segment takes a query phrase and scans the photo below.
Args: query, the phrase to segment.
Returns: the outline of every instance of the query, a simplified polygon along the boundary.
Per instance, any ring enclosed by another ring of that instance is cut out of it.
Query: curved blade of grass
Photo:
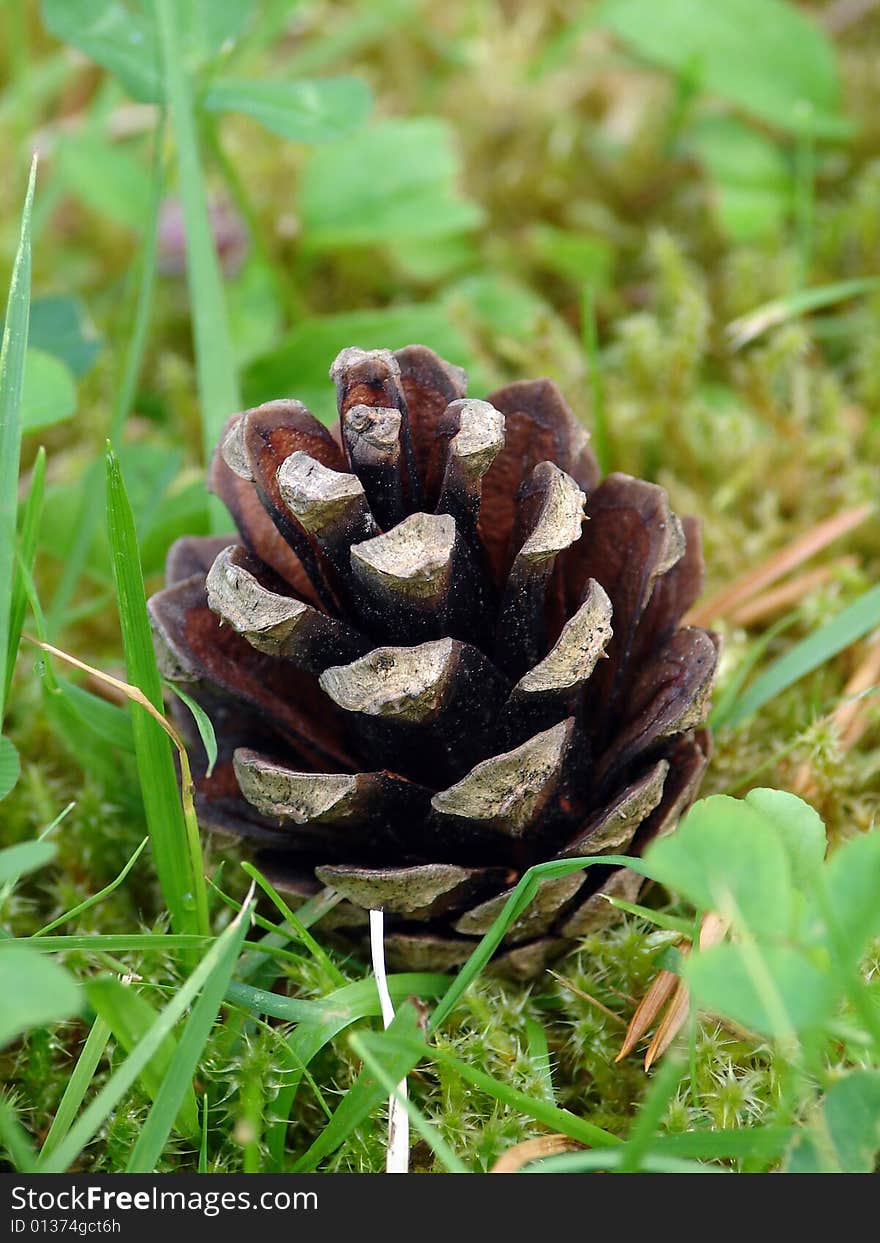
[[[157,1018],[157,1009],[148,993],[140,992],[129,977],[96,976],[85,983],[87,996],[96,1013],[108,1023],[117,1044],[130,1054]],[[157,1098],[177,1048],[177,1038],[169,1032],[154,1055],[142,1070],[139,1077],[142,1087],[154,1102]],[[191,1090],[186,1100],[181,1103],[176,1121],[179,1132],[190,1139],[195,1135],[198,1125],[197,1103]]]
[[[192,1092],[192,1079],[223,1002],[225,993],[241,949],[246,930],[246,921],[241,919],[210,973],[193,1008],[174,1055],[163,1077],[162,1083],[126,1166],[126,1173],[148,1173],[154,1169],[184,1101]]]
[[[163,64],[164,80],[176,149],[186,237],[186,261],[193,325],[196,366],[201,410],[204,460],[209,462],[227,416],[242,408],[222,278],[209,217],[205,185],[201,165],[190,81],[183,58],[184,52],[175,0],[154,0]],[[211,499],[212,524],[216,530],[228,530],[229,518],[219,501]]]
[[[131,708],[137,763],[144,806],[158,877],[175,931],[206,934],[210,931],[203,865],[194,812],[184,815],[169,739],[163,729],[140,704],[132,703]],[[162,713],[162,687],[153,647],[133,516],[118,461],[111,449],[107,455],[107,516],[122,636],[129,682],[140,689],[158,713]]]
[[[880,286],[880,276],[853,279],[803,290],[767,303],[730,322],[727,326],[726,332],[732,349],[737,350],[754,340],[769,329],[813,311],[874,291]]]
[[[642,860],[613,855],[604,855],[553,861],[532,866],[523,874],[501,912],[453,981],[431,1016],[428,1030],[435,1030],[445,1019],[500,945],[509,926],[522,914],[534,897],[542,879],[562,877],[595,865],[628,867],[642,875],[650,875]]]
[[[380,1058],[376,1056],[362,1035],[352,1034],[348,1039],[353,1050],[387,1093],[398,1102],[399,1106],[406,1112],[413,1127],[421,1136],[447,1171],[457,1173],[470,1173],[469,1169],[456,1155],[448,1145],[437,1130],[407,1096],[400,1092],[399,1086],[389,1076]]]
[[[56,928],[81,914],[99,903],[118,888],[136,863],[149,839],[144,838],[126,863],[117,877],[106,886],[70,910],[59,916],[39,930],[36,936],[45,936]]]
[[[266,893],[297,937],[312,955],[316,962],[320,963],[330,978],[340,988],[345,987],[348,982],[343,974],[328,956],[326,952],[303,925],[289,906],[266,878],[251,863],[245,862],[240,865],[247,875]]]
[[[625,1147],[610,1151],[569,1153],[543,1159],[523,1168],[522,1172],[526,1174],[621,1172],[626,1153]],[[724,1172],[718,1168],[670,1156],[647,1154],[642,1161],[639,1172],[662,1174],[716,1174]]]
[[[96,1133],[134,1084],[138,1077],[193,1002],[223,957],[229,942],[237,937],[240,926],[246,922],[249,908],[244,908],[214,943],[176,994],[168,1003],[123,1063],[86,1109],[65,1138],[48,1158],[39,1162],[39,1172],[60,1173],[67,1169]]]
[[[862,595],[828,623],[797,644],[771,666],[750,685],[728,712],[725,723],[728,727],[734,727],[745,721],[776,696],[880,625],[880,584]]]
[[[205,748],[208,764],[205,774],[206,778],[211,778],[218,756],[218,746],[213,725],[209,717],[202,707],[179,687],[165,679],[164,686],[182,701],[191,712],[202,742]]]
[[[51,1126],[40,1153],[41,1160],[47,1158],[66,1136],[81,1106],[105,1050],[111,1034],[110,1026],[100,1017],[96,1017],[73,1071],[68,1081]]]
[[[46,458],[45,448],[40,447],[34,463],[28,495],[22,514],[18,540],[18,552],[13,580],[10,613],[4,685],[0,691],[0,704],[7,704],[27,605],[27,594],[23,578],[21,567],[32,573],[35,559],[37,541],[42,517],[45,486]]]
[[[0,679],[0,724],[5,711],[9,669],[17,522],[17,495],[21,439],[20,411],[28,333],[30,305],[31,247],[30,231],[36,175],[37,159],[33,157],[22,217],[20,234],[7,303],[0,358],[0,659],[3,663]]]

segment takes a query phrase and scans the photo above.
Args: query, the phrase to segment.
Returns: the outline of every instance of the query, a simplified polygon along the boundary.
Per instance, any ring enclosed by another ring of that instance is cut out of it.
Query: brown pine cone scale
[[[384,910],[391,965],[443,970],[465,961],[527,866],[556,858],[636,852],[673,827],[696,794],[710,748],[704,720],[717,658],[717,640],[708,631],[679,625],[702,587],[698,524],[675,516],[661,487],[619,473],[601,479],[585,433],[550,380],[512,383],[483,401],[465,397],[465,374],[420,345],[397,351],[345,349],[330,368],[338,395],[339,427],[332,433],[294,400],[273,401],[230,418],[211,469],[211,486],[232,513],[240,538],[184,538],[168,554],[167,587],[149,601],[160,664],[165,675],[184,684],[213,720],[220,756],[209,778],[189,718],[179,716],[191,739],[201,824],[252,841],[259,865],[276,885],[304,901],[326,885],[342,896],[323,924],[352,945],[363,944],[369,908]],[[642,882],[630,869],[602,866],[543,882],[533,903],[509,929],[496,967],[527,979],[566,947],[614,917],[604,894],[634,898]]]

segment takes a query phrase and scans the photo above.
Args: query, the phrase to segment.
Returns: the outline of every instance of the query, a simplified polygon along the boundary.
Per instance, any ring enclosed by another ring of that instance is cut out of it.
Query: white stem
[[[389,1122],[386,1167],[386,1173],[408,1173],[409,1141],[409,1117],[396,1095],[389,1098]],[[388,987],[385,966],[384,941],[384,916],[382,911],[370,910],[370,931],[372,960],[384,1025],[387,1030],[394,1017],[394,1010]],[[407,1086],[405,1078],[398,1086],[398,1091],[403,1098],[407,1093]]]

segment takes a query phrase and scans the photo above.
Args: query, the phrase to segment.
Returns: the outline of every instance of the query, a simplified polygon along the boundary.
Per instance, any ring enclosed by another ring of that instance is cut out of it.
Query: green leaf
[[[801,678],[823,665],[880,624],[880,584],[866,592],[825,625],[797,644],[775,662],[748,687],[731,710],[725,722],[728,727],[735,727],[759,711],[764,705],[787,689]]]
[[[6,665],[11,655],[11,627],[13,607],[13,587],[16,570],[18,487],[21,435],[21,405],[29,323],[31,256],[30,228],[36,173],[36,159],[32,165],[22,217],[20,236],[10,285],[0,353],[0,661],[4,662],[0,674],[0,688],[4,693],[4,698],[0,703],[0,725],[5,711],[5,689],[9,681]]]
[[[794,886],[803,890],[808,889],[821,871],[827,845],[825,825],[818,813],[806,802],[790,792],[766,788],[751,790],[745,797],[745,803],[762,816],[779,839],[787,854]]]
[[[129,708],[116,705],[92,693],[56,674],[57,687],[67,700],[79,720],[95,737],[112,746],[118,747],[130,754],[135,754],[135,745]]]
[[[163,96],[158,45],[154,28],[142,5],[136,2],[129,4],[119,0],[42,0],[41,8],[45,27],[56,38],[73,46],[114,74],[133,98],[144,103],[159,103]]]
[[[477,228],[484,218],[480,207],[459,195],[454,184],[461,170],[449,126],[436,117],[384,121],[330,147],[316,149],[308,159],[301,182],[299,208],[303,226],[303,243],[317,250],[392,242],[405,239],[447,236]]]
[[[370,88],[357,77],[339,77],[321,80],[261,81],[219,78],[212,82],[202,100],[202,106],[209,112],[238,112],[249,116],[273,133],[290,140],[306,143],[319,143],[344,137],[361,126],[368,116],[372,101]]]
[[[13,789],[18,781],[21,769],[19,755],[15,746],[9,738],[0,735],[0,799],[5,798]]]
[[[537,262],[552,272],[578,287],[588,285],[595,290],[606,289],[611,283],[616,257],[615,247],[601,235],[560,228],[543,222],[534,225],[528,232],[528,245]]]
[[[741,944],[722,944],[688,957],[683,968],[684,977],[698,1003],[713,1013],[726,1017],[761,1035],[779,1038],[817,1028],[827,1021],[838,998],[838,988],[830,975],[819,969],[802,951],[785,946],[762,944],[754,950],[759,957],[759,967],[749,961]]]
[[[0,941],[0,996],[4,999],[0,1010],[0,1047],[4,1047],[14,1039],[33,1027],[54,1023],[71,1017],[80,1011],[81,997],[79,987],[70,974],[51,959],[31,948],[16,941]]]
[[[207,61],[211,60],[227,45],[234,43],[251,17],[257,0],[223,0],[222,4],[214,0],[186,0],[186,4],[178,4],[178,19],[182,42],[186,49],[190,67],[194,68]]]
[[[86,132],[65,139],[58,152],[58,172],[69,190],[93,211],[133,231],[140,232],[145,227],[151,199],[151,178],[148,169],[128,150],[97,134]]]
[[[715,185],[714,204],[721,228],[734,240],[744,242],[778,232],[791,208],[793,190],[790,174],[781,150],[770,139],[733,117],[711,116],[702,118],[690,126],[685,137],[685,146],[694,153]]]
[[[0,850],[0,885],[14,886],[22,876],[42,868],[56,856],[57,848],[53,842],[34,840],[20,843]]]
[[[785,936],[790,928],[793,907],[790,868],[784,847],[763,816],[746,804],[728,796],[715,795],[695,803],[674,834],[651,845],[643,858],[653,878],[687,898],[699,910],[716,910],[733,918],[735,926],[749,930],[753,936]]]
[[[840,88],[833,46],[818,25],[784,0],[717,0],[694,7],[692,0],[603,0],[594,19],[615,33],[642,58],[681,77],[694,78],[702,90],[720,96],[755,117],[791,132],[839,138],[848,134],[850,126],[840,112]]]
[[[223,948],[204,984],[200,995],[193,1008],[170,1063],[165,1070],[159,1091],[126,1166],[126,1173],[149,1173],[154,1169],[179,1111],[195,1103],[192,1080],[223,1001],[225,992],[238,958],[247,928],[247,921],[242,917],[235,932]]]
[[[786,1164],[786,1173],[874,1173],[880,1142],[880,1072],[872,1070],[856,1070],[846,1075],[830,1088],[822,1102],[819,1121],[798,1136]]]
[[[364,349],[379,348],[397,349],[413,342],[424,343],[455,364],[471,367],[473,359],[465,340],[453,325],[448,309],[434,302],[331,315],[305,320],[277,346],[251,363],[244,376],[244,398],[249,407],[278,396],[279,391],[293,393],[327,423],[337,418],[335,394],[327,379],[328,361],[354,340]]]
[[[78,377],[86,373],[92,366],[104,345],[80,300],[64,295],[53,295],[35,299],[31,304],[29,338],[30,345],[58,358]]]
[[[158,1014],[152,1004],[131,985],[124,984],[116,977],[107,976],[90,979],[86,985],[86,994],[91,1005],[109,1027],[115,1039],[126,1052],[131,1053],[155,1022]],[[158,1097],[178,1047],[173,1035],[169,1033],[150,1060],[143,1068],[139,1077],[145,1090],[155,1103]],[[189,1138],[198,1130],[198,1116],[194,1091],[190,1084],[190,1090],[179,1102],[175,1113],[178,1129]]]
[[[27,352],[21,406],[22,432],[29,433],[58,423],[70,418],[77,410],[77,396],[74,378],[67,366],[56,357],[41,350],[29,348]]]
[[[835,952],[846,966],[853,968],[857,966],[874,938],[880,936],[880,831],[872,831],[853,838],[835,849],[824,870],[824,891],[817,903],[811,905],[814,926],[832,922],[831,934]]]

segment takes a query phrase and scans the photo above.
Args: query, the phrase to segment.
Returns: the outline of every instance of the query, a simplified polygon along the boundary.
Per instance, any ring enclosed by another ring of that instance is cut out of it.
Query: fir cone
[[[716,638],[679,622],[701,590],[702,564],[697,523],[676,518],[661,487],[618,473],[601,479],[585,433],[550,380],[512,383],[483,401],[465,398],[465,374],[420,345],[396,351],[345,349],[332,365],[341,422],[332,433],[295,400],[272,401],[230,419],[211,469],[211,485],[235,518],[241,543],[225,538],[184,538],[169,553],[166,588],[150,601],[161,667],[201,703],[214,723],[220,758],[210,778],[193,739],[201,824],[254,842],[260,866],[277,886],[304,899],[328,885],[344,897],[324,922],[352,943],[364,944],[369,907],[385,910],[388,959],[397,967],[447,969],[465,961],[527,866],[553,858],[640,852],[650,840],[671,830],[694,797],[708,758],[708,734],[702,728],[716,662]],[[602,893],[635,898],[642,881],[632,870],[597,866],[542,885],[532,905],[509,930],[499,968],[526,979],[575,939],[614,917]]]

